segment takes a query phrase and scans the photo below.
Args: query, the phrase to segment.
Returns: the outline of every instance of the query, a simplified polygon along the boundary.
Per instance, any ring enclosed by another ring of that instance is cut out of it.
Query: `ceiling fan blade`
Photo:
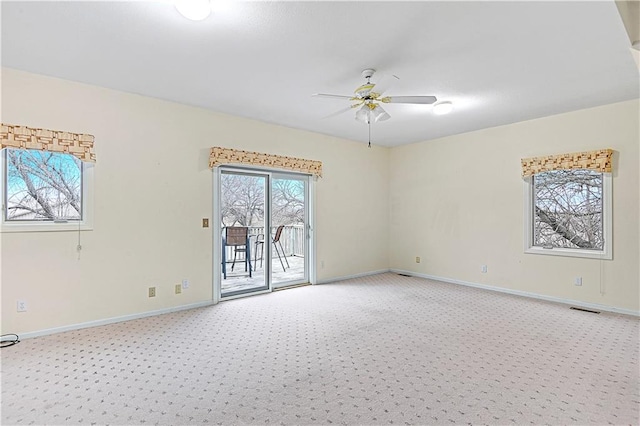
[[[322,117],[322,119],[326,119],[331,118],[344,113],[355,107],[353,106],[348,106],[348,107],[341,109],[329,115]]]
[[[387,96],[379,100],[385,103],[394,103],[417,104],[434,104],[437,100],[436,96]]]
[[[328,94],[324,94],[318,93],[319,94],[314,94],[311,96],[318,97],[326,98],[343,99],[350,100],[354,97],[351,96],[341,95]]]
[[[394,75],[385,74],[381,74],[381,76],[378,83],[376,83],[372,91],[380,95],[381,95],[387,90],[395,84],[400,78]]]

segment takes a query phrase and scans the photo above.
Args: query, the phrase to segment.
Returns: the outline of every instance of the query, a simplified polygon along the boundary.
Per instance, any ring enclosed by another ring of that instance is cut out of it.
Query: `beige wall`
[[[526,292],[637,311],[639,307],[639,157],[639,105],[637,100],[599,107],[395,148],[390,151],[390,268]],[[589,150],[600,148],[614,148],[613,199],[614,221],[612,261],[527,254],[523,253],[523,187],[520,171],[520,158]],[[583,287],[574,286],[573,278],[583,276]],[[488,273],[481,273],[481,265],[488,265]],[[415,264],[415,256],[421,256],[422,263]]]
[[[201,229],[201,218],[212,217],[212,172],[207,168],[208,148],[214,145],[322,160],[325,175],[316,184],[316,226],[318,267],[323,260],[325,268],[318,268],[318,281],[388,268],[388,149],[376,147],[369,149],[364,144],[272,125],[136,95],[11,70],[2,69],[2,122],[92,134],[96,136],[95,197],[94,231],[82,232],[82,250],[80,260],[75,252],[78,232],[0,233],[0,256],[2,300],[2,333],[25,333],[212,300],[212,228]],[[191,287],[178,296],[172,294],[173,286],[184,278],[191,280]],[[17,299],[28,301],[28,312],[16,313]],[[147,286],[158,286],[158,297],[147,298]]]
[[[317,181],[316,204],[317,267],[319,281],[390,268],[632,310],[639,311],[639,112],[636,100],[394,148],[368,148],[363,144],[277,126],[159,100],[21,72],[2,69],[2,122],[87,133],[96,135],[95,198],[95,230],[82,233],[83,250],[78,261],[76,232],[0,233],[0,274],[2,297],[2,333],[23,333],[210,301],[212,297],[212,230],[200,228],[201,218],[212,216],[212,173],[207,166],[208,148],[214,145],[322,160],[325,176]],[[607,147],[617,150],[614,159],[614,261],[543,256],[523,253],[523,192],[519,158]],[[176,297],[170,290],[185,277],[191,280],[191,288]],[[27,300],[29,312],[16,313],[16,300]],[[158,286],[158,297],[149,300],[145,291],[152,285]],[[574,276],[583,276],[583,287],[573,286]],[[479,273],[481,264],[488,264],[488,274]]]

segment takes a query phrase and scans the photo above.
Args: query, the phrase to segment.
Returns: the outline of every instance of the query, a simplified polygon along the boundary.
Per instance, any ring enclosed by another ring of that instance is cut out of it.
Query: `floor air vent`
[[[601,313],[598,311],[591,310],[583,308],[575,307],[570,307],[570,309],[575,310],[592,313],[597,314]]]
[[[398,273],[397,275],[406,277],[410,277],[410,275],[406,274]]]

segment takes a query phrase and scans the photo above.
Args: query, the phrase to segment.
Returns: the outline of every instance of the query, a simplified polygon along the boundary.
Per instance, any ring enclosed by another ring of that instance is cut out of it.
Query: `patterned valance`
[[[538,173],[555,170],[567,170],[586,169],[601,172],[612,172],[612,159],[613,149],[602,149],[596,151],[582,152],[548,156],[522,159],[521,161],[522,167],[522,177],[531,176]]]
[[[8,148],[21,149],[31,149],[70,154],[85,162],[95,162],[96,158],[95,154],[93,150],[94,144],[94,136],[87,134],[80,134],[46,129],[32,128],[24,126],[12,125],[4,123],[0,125],[0,149]]]
[[[272,168],[281,169],[309,174],[322,177],[322,162],[320,161],[297,158],[277,155],[218,147],[212,147],[210,153],[209,164],[210,168],[228,164],[239,164]]]

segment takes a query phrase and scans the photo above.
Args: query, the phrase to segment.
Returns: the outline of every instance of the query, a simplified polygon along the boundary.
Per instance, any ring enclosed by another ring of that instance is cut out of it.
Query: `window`
[[[536,174],[526,181],[526,241],[525,251],[530,253],[611,259],[611,174],[579,169],[580,170],[560,170],[548,171]]]
[[[65,230],[90,229],[91,208],[92,166],[69,154],[46,151],[10,148],[3,150],[2,163],[2,231]]]

